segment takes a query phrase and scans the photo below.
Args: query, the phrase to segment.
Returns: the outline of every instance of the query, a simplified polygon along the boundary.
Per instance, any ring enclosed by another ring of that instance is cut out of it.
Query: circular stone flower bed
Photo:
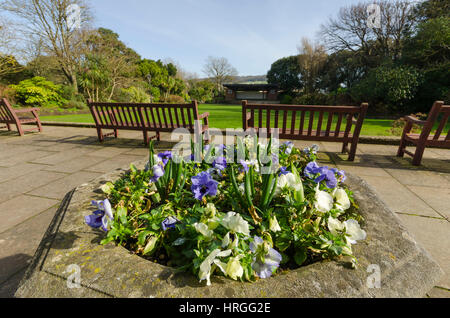
[[[131,172],[101,187],[108,199],[91,202],[98,210],[85,218],[87,224],[95,228],[100,228],[108,233],[101,244],[114,242],[149,260],[164,265],[174,267],[179,271],[192,273],[209,286],[213,275],[221,275],[233,280],[252,282],[320,261],[346,257],[351,266],[357,266],[357,259],[353,256],[352,245],[366,239],[366,232],[359,227],[362,219],[352,193],[345,185],[346,172],[319,166],[316,162],[317,146],[300,150],[289,142],[276,149],[271,141],[267,144],[258,143],[257,138],[248,137],[236,145],[208,145],[203,148],[194,162],[193,157],[181,158],[168,151],[155,154],[151,144],[149,161],[145,169],[140,170],[131,165]]]
[[[310,256],[317,251],[307,252],[307,259],[300,268],[287,270],[282,258],[279,267],[271,277],[264,279],[256,279],[259,268],[253,268],[257,260],[249,246],[247,252],[250,256],[248,265],[244,264],[245,257],[237,260],[242,267],[251,268],[255,276],[250,282],[239,282],[238,271],[232,271],[238,280],[223,273],[216,263],[211,264],[211,270],[216,267],[209,287],[195,275],[200,273],[199,266],[216,250],[205,252],[205,258],[190,266],[198,268],[198,272],[189,273],[177,270],[174,263],[171,267],[160,264],[169,260],[158,245],[152,256],[141,257],[143,250],[133,250],[131,245],[126,248],[112,241],[108,244],[100,244],[106,237],[105,230],[90,228],[86,225],[85,217],[93,214],[90,200],[105,201],[105,195],[100,189],[110,193],[108,201],[113,202],[110,211],[108,205],[99,207],[107,211],[97,212],[97,217],[105,220],[105,229],[111,233],[112,227],[124,214],[115,202],[110,180],[133,180],[137,186],[140,181],[136,176],[141,175],[146,162],[136,162],[130,171],[125,166],[79,187],[67,194],[44,236],[16,293],[16,297],[154,297],[169,298],[176,297],[191,298],[214,297],[258,298],[263,297],[424,297],[440,279],[442,271],[433,259],[411,236],[395,215],[363,180],[350,174],[346,175],[345,185],[353,192],[353,196],[359,207],[356,211],[364,218],[363,227],[367,234],[366,239],[352,246],[352,254],[358,259],[358,266],[352,268],[339,257],[306,265]],[[242,213],[242,218],[248,222],[251,235],[230,234],[230,246],[222,248],[223,242],[229,231],[222,223],[213,230],[214,235],[225,235],[216,244],[219,251],[233,250],[229,256],[221,257],[217,254],[215,259],[239,267],[236,261],[230,263],[230,259],[236,257],[234,243],[239,236],[238,249],[245,243],[253,243],[254,248],[269,238],[253,231],[258,231],[249,213]],[[187,220],[168,211],[156,223],[159,228],[150,230],[164,235],[162,242],[179,232],[178,228]],[[215,217],[224,219],[229,211],[221,211],[217,208],[224,202],[209,201],[214,198],[207,197],[208,203],[215,203]],[[352,207],[336,219],[338,235],[340,227],[351,219],[344,216],[356,208]],[[272,248],[282,255],[288,253],[280,251],[275,237],[281,233],[276,230],[271,237],[276,240]],[[156,194],[144,191],[130,200],[139,200]],[[127,197],[134,192],[134,187],[124,188],[125,192],[116,194],[118,199],[123,195]],[[307,183],[316,180],[303,175],[303,186],[307,194]],[[158,203],[151,202],[150,208],[145,207],[144,214],[158,208]],[[379,287],[373,284],[376,273],[373,268],[378,268]],[[217,200],[223,191],[233,191],[218,185]],[[110,223],[103,215],[109,211],[115,220]],[[322,179],[320,187],[327,193],[332,193]],[[192,189],[185,185],[186,197],[193,197]],[[153,169],[141,180],[148,184],[148,177],[153,176]],[[192,210],[195,203],[201,205],[205,214],[208,206],[193,200]],[[199,247],[211,245],[214,240],[200,242]],[[283,230],[283,218],[277,215],[278,225]],[[170,217],[180,217],[173,228],[169,228],[173,221]],[[259,227],[266,226],[270,234],[270,224],[263,220]],[[320,229],[334,235],[327,224]],[[276,202],[292,189],[284,189]],[[314,202],[312,196],[305,195],[305,199]],[[147,247],[150,237],[140,246]],[[129,214],[128,207],[126,220],[131,220]],[[129,233],[130,242],[136,239]],[[334,197],[333,211],[337,202]],[[306,158],[302,163],[306,168]],[[164,260],[159,259],[164,254]]]

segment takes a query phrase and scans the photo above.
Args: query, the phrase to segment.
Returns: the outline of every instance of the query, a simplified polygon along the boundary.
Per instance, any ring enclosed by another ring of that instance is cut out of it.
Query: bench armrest
[[[413,124],[424,125],[427,121],[420,120],[413,116],[406,116],[405,119],[409,122]]]
[[[14,112],[17,113],[25,113],[29,112],[38,111],[41,109],[37,108],[28,108],[26,109],[14,109]]]
[[[204,113],[200,115],[199,115],[198,119],[204,119],[209,117],[210,115],[210,113],[208,112],[206,112]]]

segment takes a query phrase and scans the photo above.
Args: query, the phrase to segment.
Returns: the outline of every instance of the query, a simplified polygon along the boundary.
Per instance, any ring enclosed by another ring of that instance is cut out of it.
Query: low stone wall
[[[117,179],[124,170],[120,170],[101,177],[93,182],[81,186],[67,194],[40,245],[27,272],[16,293],[16,297],[182,297],[194,298],[213,297],[223,298],[234,297],[245,298],[278,297],[291,298],[314,297],[423,297],[438,281],[443,271],[423,248],[419,246],[396,217],[365,182],[357,177],[349,175],[346,182],[354,193],[366,221],[363,227],[368,235],[367,240],[354,245],[354,253],[359,261],[358,269],[350,269],[344,261],[328,261],[315,264],[252,283],[237,282],[221,277],[212,277],[212,286],[207,287],[191,274],[185,273],[175,273],[174,269],[151,262],[132,254],[126,249],[110,244],[103,246],[99,244],[105,234],[101,231],[93,230],[84,224],[84,216],[91,214],[90,200],[95,199],[104,199],[99,188],[104,182]],[[67,279],[71,274],[67,269],[72,263],[80,267],[81,288],[68,288]],[[372,272],[367,271],[371,264],[378,265],[381,270],[381,288],[369,288],[367,281]],[[136,165],[142,167],[143,161]]]

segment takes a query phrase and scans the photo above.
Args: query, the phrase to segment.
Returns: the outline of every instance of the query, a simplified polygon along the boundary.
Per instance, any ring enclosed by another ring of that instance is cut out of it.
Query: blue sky
[[[359,0],[207,0],[92,0],[92,6],[95,25],[111,29],[120,35],[120,39],[140,54],[143,58],[158,59],[171,58],[180,64],[184,70],[203,76],[202,69],[207,56],[226,57],[241,75],[265,75],[273,62],[282,57],[296,54],[298,46],[302,37],[316,38],[321,25],[331,16],[336,16],[340,7],[359,2]]]

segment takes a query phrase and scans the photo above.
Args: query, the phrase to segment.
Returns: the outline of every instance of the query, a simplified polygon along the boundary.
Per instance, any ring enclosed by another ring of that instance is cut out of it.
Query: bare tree
[[[304,84],[304,88],[306,93],[311,93],[315,91],[317,87],[319,75],[321,70],[325,64],[327,60],[327,54],[324,46],[312,42],[306,38],[303,38],[300,47],[298,47],[299,54],[298,58],[302,80]]]
[[[13,49],[15,46],[16,37],[12,27],[10,21],[0,16],[0,77],[6,75],[18,72],[22,70],[23,68],[17,61],[15,56],[16,50]]]
[[[395,60],[399,58],[403,44],[403,40],[412,29],[415,23],[412,14],[414,8],[413,4],[407,1],[399,0],[391,1],[383,0],[381,1],[371,1],[367,3],[361,3],[342,8],[339,12],[337,18],[330,18],[326,24],[322,25],[320,34],[324,40],[327,47],[332,51],[349,50],[355,52],[359,52],[363,54],[367,62],[370,57],[376,55],[380,55],[389,57]],[[379,6],[380,10],[380,25],[375,27],[368,23],[369,17],[368,4],[375,4]]]
[[[218,90],[221,91],[224,83],[233,79],[233,77],[237,76],[238,74],[237,70],[229,63],[227,59],[223,57],[219,58],[214,57],[210,56],[206,61],[203,70],[204,74],[213,80],[216,85]]]
[[[4,0],[0,2],[0,8],[14,14],[18,19],[20,25],[19,29],[29,41],[40,42],[44,51],[48,54],[54,55],[57,59],[61,69],[67,79],[72,86],[75,92],[78,92],[78,86],[76,74],[82,54],[81,48],[86,36],[89,32],[86,27],[91,18],[89,9],[83,0]],[[72,17],[69,9],[76,8],[80,10]],[[71,23],[77,26],[75,28],[71,27]],[[71,21],[72,18],[76,19]]]

